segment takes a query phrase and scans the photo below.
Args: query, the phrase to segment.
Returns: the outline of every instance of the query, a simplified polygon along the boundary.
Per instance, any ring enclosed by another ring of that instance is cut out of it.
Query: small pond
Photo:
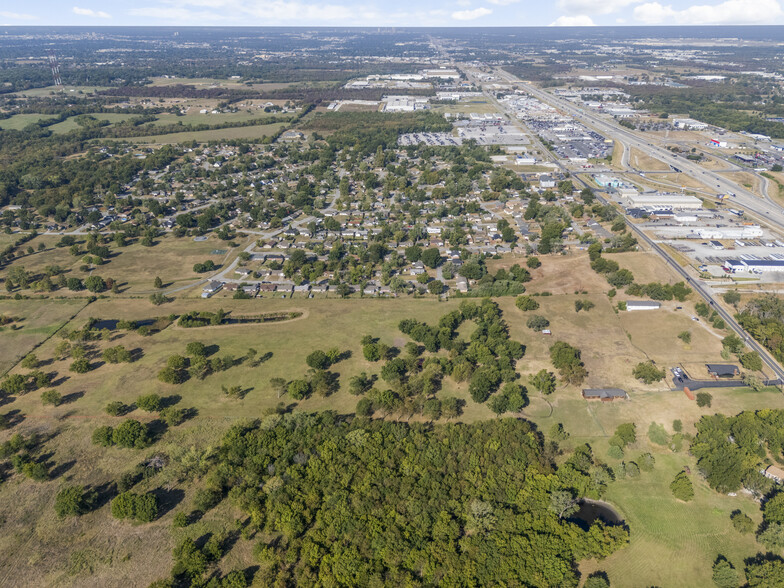
[[[588,499],[581,499],[579,505],[579,509],[571,518],[591,526],[597,519],[609,524],[621,524],[623,520],[617,511],[609,504],[605,502]]]

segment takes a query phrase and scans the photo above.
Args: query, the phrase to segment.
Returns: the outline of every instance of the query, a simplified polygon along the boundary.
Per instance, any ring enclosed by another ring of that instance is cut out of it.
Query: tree
[[[535,310],[539,308],[539,304],[532,296],[522,295],[517,297],[515,303],[518,309],[522,311],[528,311]]]
[[[142,494],[138,494],[128,491],[120,494],[111,501],[111,513],[114,518],[121,519],[132,519],[141,522],[150,522],[156,519],[158,514],[158,501],[155,495],[150,493]]]
[[[738,354],[742,352],[744,348],[744,344],[742,339],[738,336],[733,333],[728,335],[722,339],[722,346],[726,349],[731,353]]]
[[[699,392],[696,396],[697,407],[706,407],[710,408],[712,401],[712,394],[705,392]]]
[[[567,518],[579,510],[579,504],[570,491],[561,490],[552,492],[550,501],[549,510],[554,513],[560,518]]]
[[[435,295],[439,295],[444,292],[445,286],[441,281],[437,280],[434,280],[428,284],[428,289],[430,293]]]
[[[637,363],[632,373],[634,377],[648,385],[664,379],[666,374],[664,370],[660,370],[650,361]]]
[[[305,380],[294,380],[288,384],[288,388],[287,389],[290,396],[296,400],[302,400],[309,396],[311,391],[310,383]]]
[[[367,417],[372,415],[374,411],[373,402],[368,398],[361,398],[358,402],[355,411],[357,415]]]
[[[763,368],[763,363],[761,358],[759,354],[755,351],[750,351],[750,352],[739,355],[739,360],[744,369],[751,371],[761,371]]]
[[[41,395],[42,404],[44,405],[59,406],[62,402],[62,395],[58,392],[54,390],[44,390]]]
[[[177,426],[184,422],[186,418],[186,414],[185,410],[171,406],[160,409],[159,415],[160,419],[170,427]]]
[[[662,425],[651,421],[648,431],[648,437],[651,442],[658,445],[664,446],[668,445],[669,441],[669,436],[666,431]]]
[[[153,288],[159,289],[163,288],[163,283],[161,278],[157,276],[156,276],[154,280]]]
[[[564,441],[569,438],[569,434],[566,432],[562,423],[555,423],[550,429],[549,434],[551,438],[555,441]]]
[[[526,326],[531,329],[538,332],[541,331],[549,326],[549,320],[543,316],[539,315],[533,315],[526,321]]]
[[[741,534],[748,534],[753,532],[754,528],[754,521],[747,515],[740,510],[736,510],[731,514],[730,518],[734,528]]]
[[[675,433],[680,433],[683,429],[682,421],[678,419],[677,419],[673,421],[672,425],[673,431],[677,432]]]
[[[286,380],[282,378],[277,377],[270,379],[270,385],[272,389],[276,392],[278,399],[286,392],[287,388],[287,384]]]
[[[116,445],[127,448],[142,448],[147,447],[150,443],[147,427],[138,421],[133,419],[128,419],[112,430],[112,442]]]
[[[106,290],[106,284],[104,280],[99,276],[95,275],[91,275],[85,279],[84,283],[87,290],[94,293],[98,293],[102,292]]]
[[[70,371],[81,374],[87,373],[91,368],[89,361],[84,356],[73,361],[69,367]]]
[[[528,257],[526,261],[526,265],[531,269],[535,269],[541,266],[541,262],[538,257],[530,256],[532,257]]]
[[[111,416],[122,416],[128,412],[128,407],[123,402],[119,401],[112,401],[107,404],[105,408],[105,412]]]
[[[147,412],[158,412],[161,408],[161,397],[157,394],[151,394],[139,396],[136,400],[136,407]]]
[[[605,573],[603,572],[595,572],[587,577],[583,588],[610,588],[610,584]]]
[[[623,448],[636,442],[636,425],[633,423],[623,423],[617,427],[613,438],[620,440],[619,446]],[[612,438],[611,443],[612,445]]]
[[[692,337],[690,331],[682,331],[682,332],[678,334],[678,338],[682,340],[686,345],[690,344],[691,342]]]
[[[670,488],[673,494],[677,499],[687,502],[693,499],[694,495],[693,485],[687,474],[683,472],[678,473],[670,485]]]
[[[767,527],[761,532],[757,536],[758,541],[764,545],[769,551],[779,553],[784,549],[784,524],[777,522],[772,522],[767,524]]]
[[[726,304],[736,305],[740,302],[741,298],[740,293],[736,290],[732,290],[725,292],[722,297]]]
[[[725,557],[720,555],[713,564],[713,569],[712,579],[717,588],[737,588],[739,584],[737,572],[730,562]]]
[[[95,493],[91,491],[86,491],[83,486],[66,486],[59,490],[56,496],[54,508],[57,515],[60,519],[70,516],[79,516],[90,511],[95,501]]]
[[[318,370],[322,370],[326,369],[330,366],[330,362],[328,357],[325,352],[320,350],[316,350],[311,353],[307,356],[306,361],[307,365],[312,368]]]
[[[423,251],[421,255],[421,261],[427,266],[431,268],[435,268],[442,263],[442,258],[440,252],[438,248],[430,248]]]
[[[37,369],[40,363],[37,357],[34,353],[30,353],[24,357],[21,363],[21,367],[28,369]]]

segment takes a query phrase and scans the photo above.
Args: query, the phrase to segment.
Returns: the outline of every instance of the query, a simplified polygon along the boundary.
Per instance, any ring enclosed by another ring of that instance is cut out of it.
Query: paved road
[[[784,209],[765,194],[764,198],[759,197],[744,187],[683,157],[678,156],[667,150],[651,143],[629,130],[588,110],[522,81],[502,70],[497,70],[498,75],[521,86],[528,93],[538,99],[553,106],[611,138],[621,141],[626,149],[633,147],[650,156],[676,167],[686,174],[716,189],[717,193],[735,193],[735,197],[730,198],[729,202],[744,210],[751,216],[756,216],[760,222],[765,222],[784,232]]]
[[[673,380],[673,384],[675,384],[676,388],[681,390],[685,387],[691,391],[706,388],[735,388],[747,386],[743,382],[736,380],[694,380],[687,378],[680,377]],[[773,380],[765,380],[761,383],[766,386],[778,386],[782,384],[783,380],[779,379]]]

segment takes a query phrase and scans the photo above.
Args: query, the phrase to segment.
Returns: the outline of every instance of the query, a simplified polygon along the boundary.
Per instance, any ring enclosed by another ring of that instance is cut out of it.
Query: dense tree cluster
[[[330,413],[278,417],[260,426],[235,426],[225,437],[215,478],[261,531],[281,536],[281,540],[260,543],[256,551],[261,567],[256,578],[270,584],[275,580],[301,584],[316,582],[355,585],[389,584],[472,583],[487,585],[512,582],[536,586],[577,586],[574,561],[589,557],[604,557],[625,543],[629,535],[623,527],[609,527],[597,522],[586,530],[551,511],[552,495],[561,491],[577,497],[590,482],[593,461],[587,448],[556,473],[543,456],[540,437],[526,421],[506,419],[469,425],[418,426],[377,420],[341,419]]]

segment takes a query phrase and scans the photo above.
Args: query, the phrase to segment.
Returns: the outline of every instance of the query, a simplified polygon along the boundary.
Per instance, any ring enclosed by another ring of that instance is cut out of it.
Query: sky
[[[784,24],[784,14],[779,0],[544,0],[378,0],[133,0],[71,0],[28,0],[24,2],[0,1],[0,25],[119,26],[276,26],[477,26],[714,25]]]

